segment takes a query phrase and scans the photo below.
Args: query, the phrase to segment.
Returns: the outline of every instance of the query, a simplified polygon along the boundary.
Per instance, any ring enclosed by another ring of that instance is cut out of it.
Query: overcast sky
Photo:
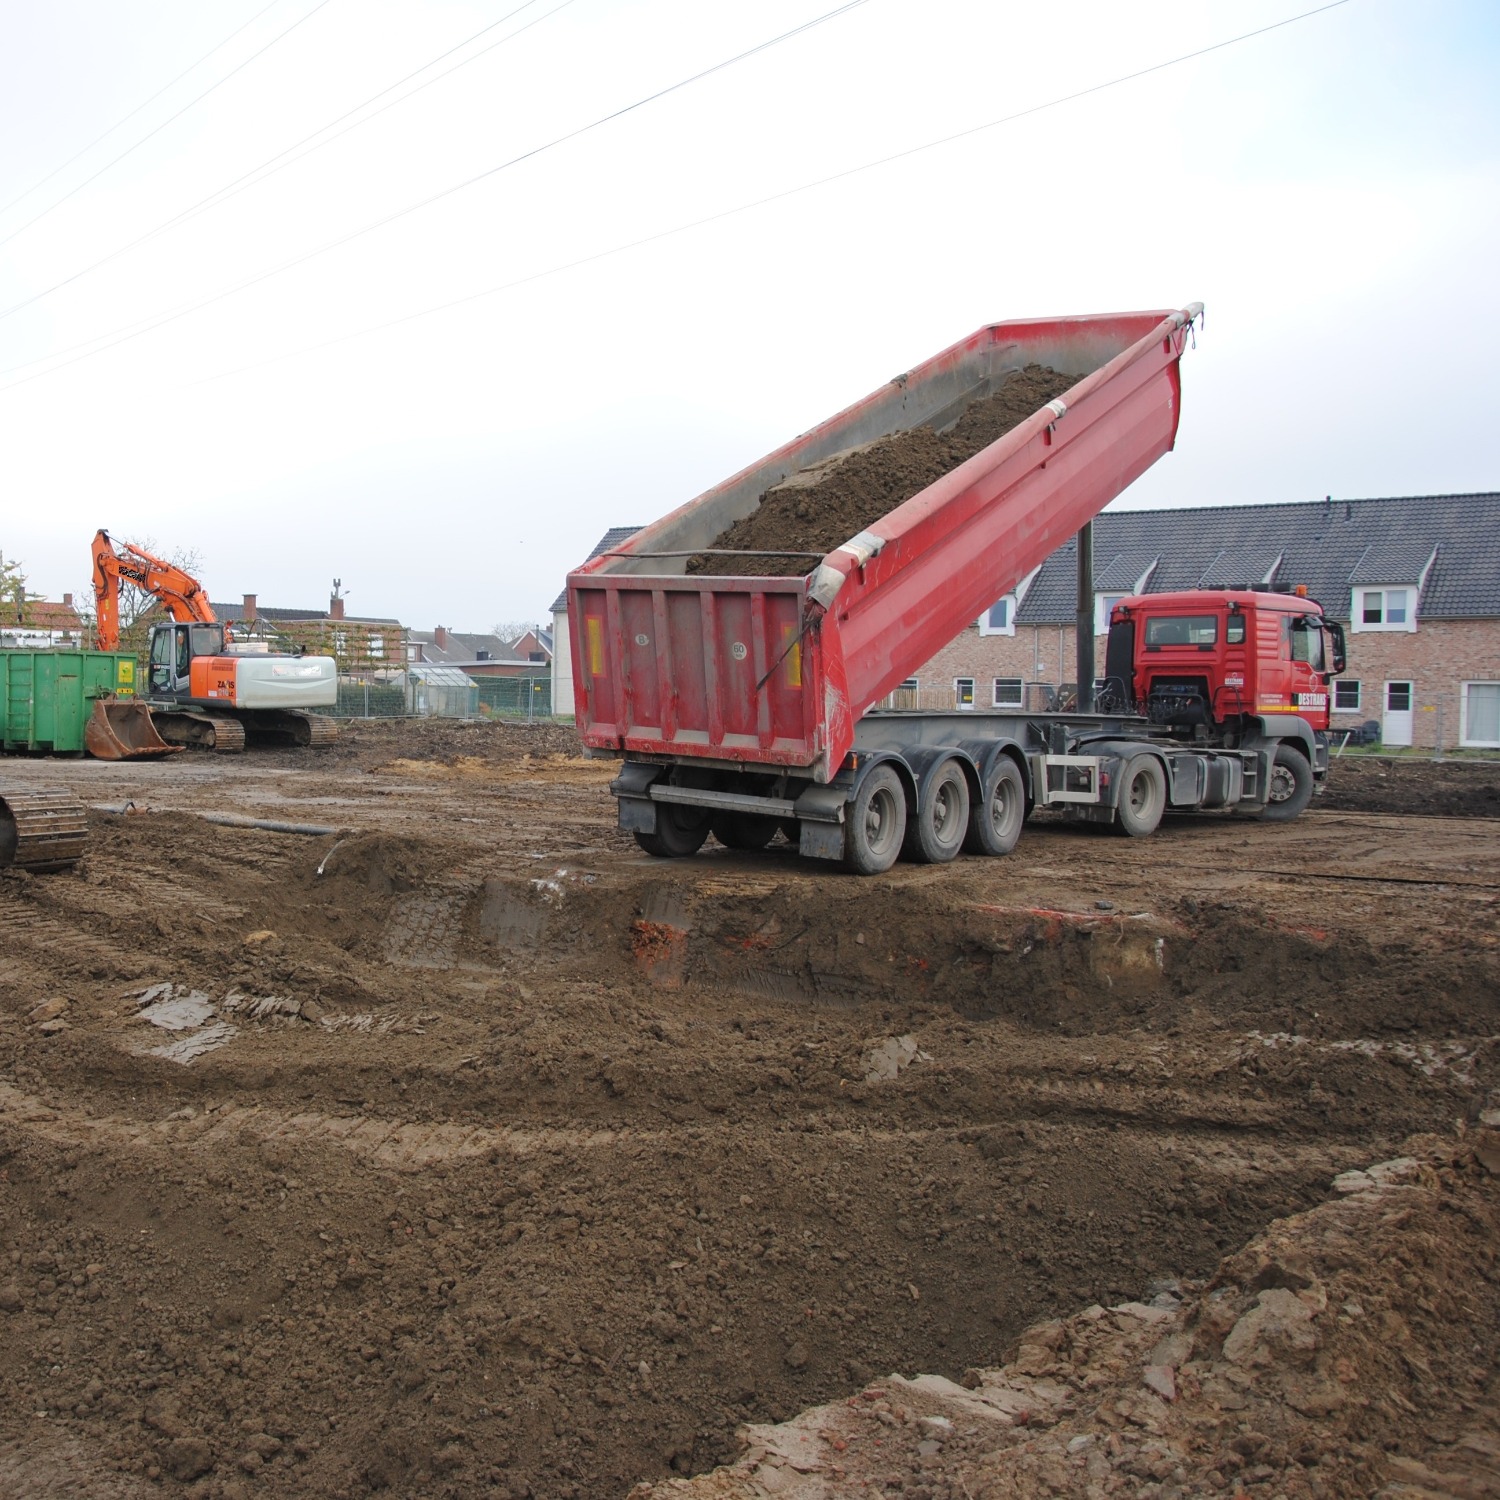
[[[1076,0],[1064,6],[985,0],[864,0],[812,29],[546,150],[551,142],[835,9],[841,0],[423,0],[0,0],[0,315],[0,549],[49,597],[86,589],[93,530],[195,551],[212,598],[322,608],[339,576],[351,612],[468,630],[539,617],[606,526],[648,522],[987,321],[1205,302],[1207,327],[1186,357],[1180,443],[1118,503],[1154,506],[1494,490],[1500,483],[1494,364],[1500,345],[1500,8],[1490,0],[1358,0],[1052,108],[1046,104],[1308,11],[1306,0]],[[1027,109],[1025,118],[744,211],[741,206]],[[214,204],[213,196],[295,146],[272,173]],[[454,47],[450,57],[365,104]]]

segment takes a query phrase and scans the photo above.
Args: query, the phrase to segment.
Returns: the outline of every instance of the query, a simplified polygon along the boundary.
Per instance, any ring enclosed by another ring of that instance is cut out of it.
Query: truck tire
[[[844,863],[849,870],[862,875],[881,874],[893,865],[901,852],[907,820],[905,794],[897,773],[886,764],[875,768],[862,781],[849,807],[845,830]]]
[[[1010,756],[1001,754],[986,776],[981,796],[971,808],[964,846],[966,853],[1001,857],[1012,851],[1019,837],[1027,814],[1027,801],[1021,771]]]
[[[950,758],[943,761],[926,780],[920,794],[915,818],[908,820],[901,850],[905,858],[918,863],[942,863],[952,861],[960,851],[968,830],[970,801],[967,778],[958,759]]]
[[[775,817],[751,813],[731,812],[716,814],[711,821],[711,829],[718,842],[729,849],[754,851],[766,848],[775,837],[781,825]]]
[[[1261,816],[1265,821],[1292,821],[1310,805],[1314,792],[1314,780],[1311,767],[1306,757],[1293,745],[1282,741],[1277,747],[1271,763],[1267,801]]]
[[[696,853],[705,841],[710,830],[710,815],[706,809],[670,803],[658,803],[657,808],[657,830],[653,833],[635,832],[636,841],[645,852],[657,857],[685,857]]]
[[[1165,810],[1166,794],[1166,779],[1161,765],[1154,755],[1140,754],[1127,761],[1121,775],[1116,827],[1124,835],[1141,838],[1155,831]]]

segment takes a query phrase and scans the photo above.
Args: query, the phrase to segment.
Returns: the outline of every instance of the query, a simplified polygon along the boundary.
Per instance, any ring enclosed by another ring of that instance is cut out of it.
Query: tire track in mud
[[[144,1120],[119,1114],[92,1115],[0,1083],[0,1121],[22,1126],[61,1146],[215,1150],[252,1143],[280,1142],[298,1147],[332,1145],[378,1168],[410,1173],[470,1160],[509,1158],[519,1161],[548,1152],[601,1152],[620,1146],[655,1147],[706,1131],[720,1138],[743,1137],[748,1148],[768,1127],[759,1115],[735,1121],[571,1126],[538,1124],[481,1126],[458,1122],[409,1120],[239,1104],[201,1111],[187,1105],[163,1119]],[[959,1119],[912,1126],[891,1122],[850,1125],[827,1120],[781,1124],[780,1132],[794,1137],[813,1127],[822,1143],[857,1142],[867,1145],[975,1140],[991,1130],[1034,1120],[1057,1126],[1120,1125],[1146,1136],[1180,1136],[1201,1141],[1208,1164],[1218,1152],[1237,1157],[1235,1141],[1253,1141],[1257,1172],[1268,1165],[1266,1150],[1283,1161],[1325,1160],[1338,1135],[1306,1127],[1300,1140],[1289,1138],[1294,1127],[1282,1097],[1250,1101],[1232,1094],[1040,1078],[1007,1080],[1003,1109],[961,1109]]]

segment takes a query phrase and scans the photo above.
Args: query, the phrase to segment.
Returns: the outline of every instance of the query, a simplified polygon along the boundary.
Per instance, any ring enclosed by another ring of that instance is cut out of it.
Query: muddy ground
[[[1013,857],[854,879],[782,847],[657,863],[615,831],[606,763],[577,759],[571,733],[553,726],[363,726],[333,751],[178,757],[161,764],[7,761],[6,781],[69,786],[90,803],[143,810],[92,816],[92,852],[71,876],[0,875],[0,1494],[602,1497],[734,1459],[742,1425],[781,1422],[893,1372],[949,1377],[997,1365],[1028,1325],[1205,1279],[1274,1219],[1322,1203],[1336,1174],[1392,1155],[1414,1131],[1450,1135],[1497,1085],[1500,847],[1493,820],[1390,813],[1370,763],[1339,762],[1327,797],[1286,828],[1222,818],[1175,821],[1141,842],[1034,820]],[[334,826],[316,837],[211,825],[201,810]],[[1493,1323],[1465,1331],[1472,1365],[1494,1367]],[[1469,1274],[1452,1255],[1429,1258],[1439,1280]],[[1442,1284],[1428,1298],[1442,1313],[1462,1290]],[[889,1494],[924,1492],[915,1469]],[[1492,787],[1494,766],[1460,773]]]
[[[773,576],[810,571],[816,561],[994,442],[1077,383],[1078,378],[1032,364],[1012,375],[995,394],[971,404],[955,424],[940,433],[927,426],[898,433],[839,454],[792,476],[763,494],[757,510],[727,528],[712,544],[715,549],[790,554],[730,557],[701,554],[688,560],[686,572],[728,576]]]

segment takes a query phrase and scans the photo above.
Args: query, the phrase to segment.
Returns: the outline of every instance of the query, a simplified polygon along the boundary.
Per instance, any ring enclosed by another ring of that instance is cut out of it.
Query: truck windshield
[[[1218,619],[1213,615],[1150,617],[1146,623],[1146,648],[1212,646],[1217,640]]]
[[[1303,617],[1292,620],[1291,626],[1291,657],[1293,661],[1306,663],[1318,671],[1324,670],[1323,636],[1320,622]]]

